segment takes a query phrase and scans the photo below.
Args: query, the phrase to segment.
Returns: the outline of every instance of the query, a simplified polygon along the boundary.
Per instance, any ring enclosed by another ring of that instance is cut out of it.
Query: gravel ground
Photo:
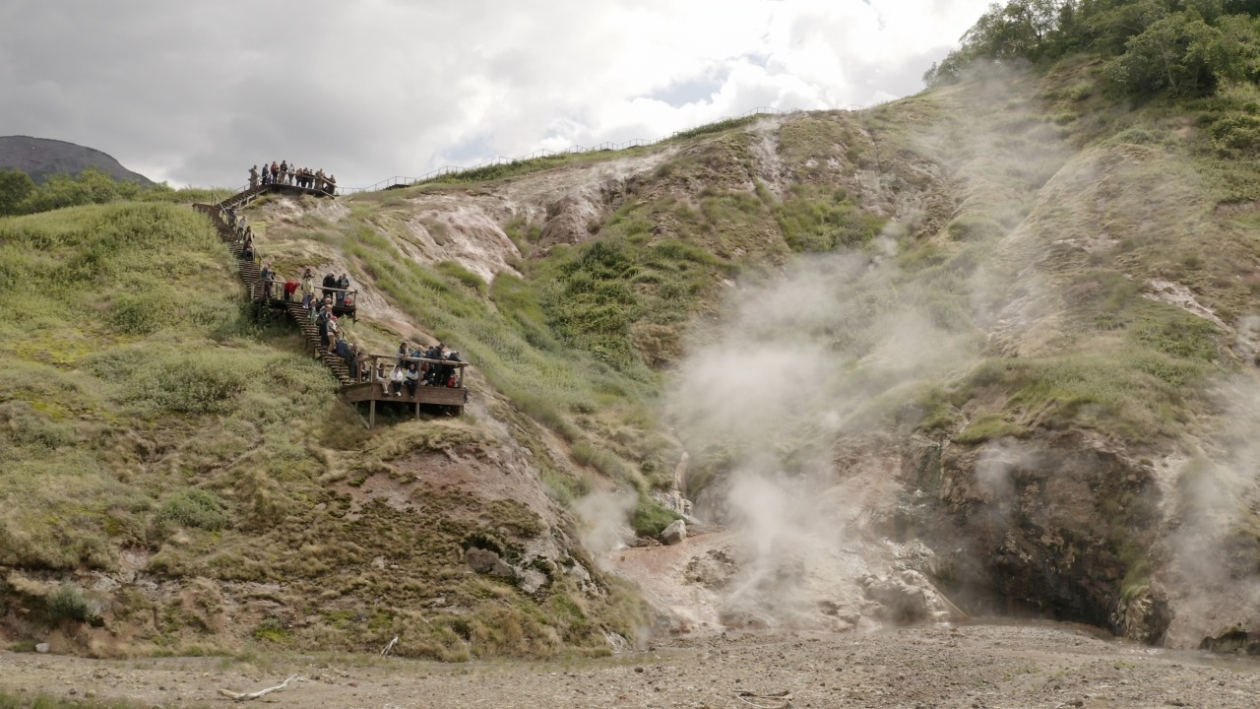
[[[185,707],[229,704],[216,690],[251,691],[274,685],[293,673],[304,678],[255,702],[272,708],[549,707],[666,707],[747,709],[751,707],[1253,707],[1260,706],[1260,660],[1161,650],[1103,639],[1090,629],[1050,624],[975,623],[953,627],[931,626],[895,629],[871,634],[764,632],[659,639],[648,650],[604,659],[548,663],[500,662],[453,665],[366,656],[231,658],[177,658],[131,661],[114,661],[0,652],[0,689],[29,696],[39,692],[62,696],[125,700],[142,707]]]

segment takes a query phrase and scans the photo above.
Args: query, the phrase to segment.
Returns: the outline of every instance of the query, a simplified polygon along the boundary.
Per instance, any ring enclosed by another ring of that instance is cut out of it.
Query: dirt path
[[[492,707],[498,708],[604,707],[735,708],[782,706],[781,700],[737,696],[742,692],[764,695],[791,691],[791,707],[1255,707],[1260,700],[1260,661],[1154,649],[1099,639],[1090,631],[1062,625],[969,624],[957,627],[927,626],[863,635],[851,633],[729,633],[725,636],[685,637],[659,642],[648,650],[605,659],[552,663],[507,662],[452,665],[365,656],[278,656],[245,661],[226,658],[183,658],[129,661],[100,661],[66,657],[0,652],[0,687],[10,692],[126,700],[143,707],[228,706],[216,690],[250,691],[276,684],[294,672],[307,679],[253,703],[278,708]]]

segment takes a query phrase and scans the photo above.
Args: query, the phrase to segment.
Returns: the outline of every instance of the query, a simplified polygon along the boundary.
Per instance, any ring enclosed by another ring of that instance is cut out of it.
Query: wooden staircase
[[[211,219],[223,240],[237,259],[239,276],[248,289],[251,301],[265,303],[263,281],[259,264],[254,260],[243,255],[243,243],[238,241],[231,227],[224,218],[222,213],[223,205],[242,206],[272,186],[268,185],[244,191],[216,205],[197,204],[193,207]],[[321,345],[318,329],[307,310],[301,302],[287,301],[283,303],[285,311],[298,326],[304,338],[308,352],[328,366],[342,387],[357,383],[346,363],[341,357],[327,352]],[[273,289],[280,288],[280,295],[283,299],[282,284],[273,282]]]
[[[261,184],[252,188],[248,188],[231,196],[217,204],[216,206],[223,209],[243,208],[263,194],[271,190],[272,185],[262,185]]]
[[[288,185],[260,185],[253,188],[247,188],[217,204],[198,204],[193,207],[209,218],[237,260],[238,274],[248,289],[251,301],[263,308],[282,308],[298,326],[308,351],[327,366],[339,383],[342,399],[357,408],[357,403],[368,403],[369,415],[364,422],[369,429],[375,425],[377,402],[414,406],[416,418],[420,416],[422,406],[437,406],[448,415],[459,415],[468,401],[468,390],[464,386],[465,362],[419,358],[406,358],[411,363],[452,367],[459,373],[453,386],[419,386],[413,394],[393,394],[376,374],[382,361],[399,362],[397,355],[368,355],[372,372],[366,381],[361,381],[342,358],[327,352],[321,345],[318,329],[309,312],[300,302],[285,299],[282,283],[273,282],[271,297],[265,296],[261,269],[256,257],[244,257],[243,244],[229,219],[229,211],[241,208],[266,192],[327,194]],[[350,317],[354,317],[354,306],[343,306]],[[357,291],[342,291],[348,301]]]

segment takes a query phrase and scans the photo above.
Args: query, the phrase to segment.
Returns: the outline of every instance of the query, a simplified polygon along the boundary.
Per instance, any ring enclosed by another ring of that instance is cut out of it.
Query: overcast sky
[[[394,175],[416,176],[443,165],[472,165],[497,156],[517,157],[537,150],[659,137],[766,105],[780,109],[856,108],[920,91],[922,73],[949,50],[990,0],[309,0],[182,2],[163,0],[4,0],[0,3],[0,135],[30,135],[79,143],[108,152],[129,168],[174,185],[237,186],[252,163],[284,159],[334,172],[343,186],[364,186]]]

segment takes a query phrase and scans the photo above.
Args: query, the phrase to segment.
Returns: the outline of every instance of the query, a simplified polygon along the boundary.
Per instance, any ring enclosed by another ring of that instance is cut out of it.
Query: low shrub
[[[47,619],[50,623],[55,624],[66,620],[80,622],[88,622],[93,615],[86,600],[78,587],[68,582],[59,586],[46,600],[46,611]]]
[[[128,384],[130,402],[186,414],[205,414],[225,411],[230,408],[236,396],[245,390],[251,372],[242,369],[242,359],[229,352],[208,350],[189,354],[176,354],[161,356],[150,366],[137,369]]]
[[[219,499],[213,493],[199,489],[187,489],[174,494],[158,510],[157,517],[158,521],[169,521],[185,527],[214,531],[222,529],[227,526],[229,519]]]

